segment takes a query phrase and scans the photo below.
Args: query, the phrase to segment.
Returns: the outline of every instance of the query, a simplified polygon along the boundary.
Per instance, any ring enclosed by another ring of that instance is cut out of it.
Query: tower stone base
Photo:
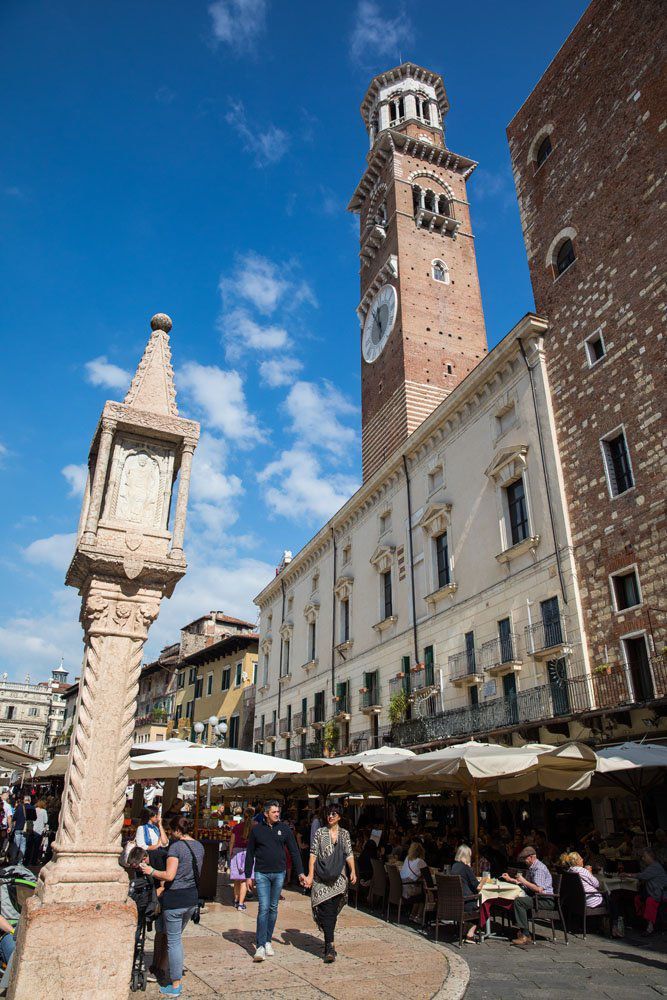
[[[15,1000],[128,1000],[137,916],[136,906],[130,902],[50,903],[45,905],[36,895],[27,900],[23,907],[8,996]]]

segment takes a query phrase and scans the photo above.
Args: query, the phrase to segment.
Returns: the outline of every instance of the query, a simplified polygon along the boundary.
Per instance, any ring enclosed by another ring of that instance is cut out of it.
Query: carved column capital
[[[144,596],[140,593],[128,597],[124,595],[117,584],[91,586],[83,599],[81,613],[81,620],[87,640],[93,636],[116,636],[145,641],[150,626],[157,617],[159,612],[161,595]]]

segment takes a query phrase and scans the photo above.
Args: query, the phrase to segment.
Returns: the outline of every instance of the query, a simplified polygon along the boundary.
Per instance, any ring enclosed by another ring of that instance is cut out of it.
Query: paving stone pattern
[[[233,996],[238,1000],[319,1000],[326,998],[341,1000],[424,1000],[436,997],[461,997],[461,989],[440,993],[449,972],[448,952],[415,935],[411,938],[402,930],[348,906],[342,913],[336,937],[338,956],[335,966],[323,964],[323,941],[312,919],[309,899],[297,891],[287,890],[285,901],[280,903],[279,916],[274,938],[275,957],[260,964],[252,961],[257,903],[249,901],[246,913],[238,913],[231,905],[231,892],[226,888],[218,895],[224,902],[209,904],[198,926],[190,923],[184,935],[184,947],[186,970],[183,1000],[209,1000],[221,996]],[[149,984],[145,997],[149,1000],[159,997],[157,985]],[[149,957],[152,946],[149,940],[147,948]]]
[[[556,942],[540,937],[535,945],[517,948],[502,940],[491,940],[481,945],[465,946],[465,958],[470,968],[470,984],[464,1000],[571,1000],[584,995],[590,1000],[646,1000],[667,995],[667,935],[659,934],[649,940],[633,933],[620,940],[589,933],[585,941],[571,935],[566,947],[561,933],[557,931]]]

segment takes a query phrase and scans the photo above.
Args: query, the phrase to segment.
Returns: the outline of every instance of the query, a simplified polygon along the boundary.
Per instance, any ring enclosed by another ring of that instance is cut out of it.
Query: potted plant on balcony
[[[359,694],[364,694],[368,693],[368,688],[366,687],[360,687],[359,690]]]
[[[333,720],[329,720],[324,726],[322,734],[322,740],[325,756],[333,756],[337,746],[340,734],[338,727]]]
[[[612,671],[612,664],[609,662],[603,662],[593,667],[593,673],[600,675],[610,675]]]
[[[389,716],[389,720],[392,725],[398,724],[404,721],[406,716],[409,705],[408,697],[405,691],[401,690],[393,694],[390,699],[388,712]]]
[[[416,673],[423,669],[424,669],[424,663],[422,662],[418,662],[411,667],[411,673]]]

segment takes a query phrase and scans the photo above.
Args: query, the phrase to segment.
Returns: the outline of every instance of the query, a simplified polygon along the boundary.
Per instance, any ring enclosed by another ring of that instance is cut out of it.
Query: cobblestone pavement
[[[324,965],[322,939],[312,919],[309,898],[297,891],[287,890],[285,901],[280,903],[278,921],[274,935],[275,958],[256,964],[252,962],[257,903],[249,901],[246,913],[238,913],[231,905],[231,891],[226,886],[219,895],[223,903],[209,904],[198,926],[190,923],[184,935],[186,973],[182,998],[199,1000],[232,995],[237,1000],[319,1000],[324,997],[339,1000],[416,1000],[461,998],[465,987],[465,966],[456,954],[449,962],[448,950],[347,906],[340,916],[336,939],[338,958],[334,965]],[[145,997],[151,1000],[159,996],[157,985],[149,984]],[[148,958],[153,945],[148,941]]]
[[[562,933],[557,930],[555,945],[549,936],[539,938],[534,946],[513,947],[503,940],[489,940],[481,945],[465,946],[464,956],[470,968],[470,984],[464,1000],[573,1000],[584,996],[589,1000],[646,1000],[667,995],[667,935],[661,934],[649,939],[630,933],[623,939],[613,939],[591,932],[584,942],[580,936],[569,935],[569,944],[565,946]]]

